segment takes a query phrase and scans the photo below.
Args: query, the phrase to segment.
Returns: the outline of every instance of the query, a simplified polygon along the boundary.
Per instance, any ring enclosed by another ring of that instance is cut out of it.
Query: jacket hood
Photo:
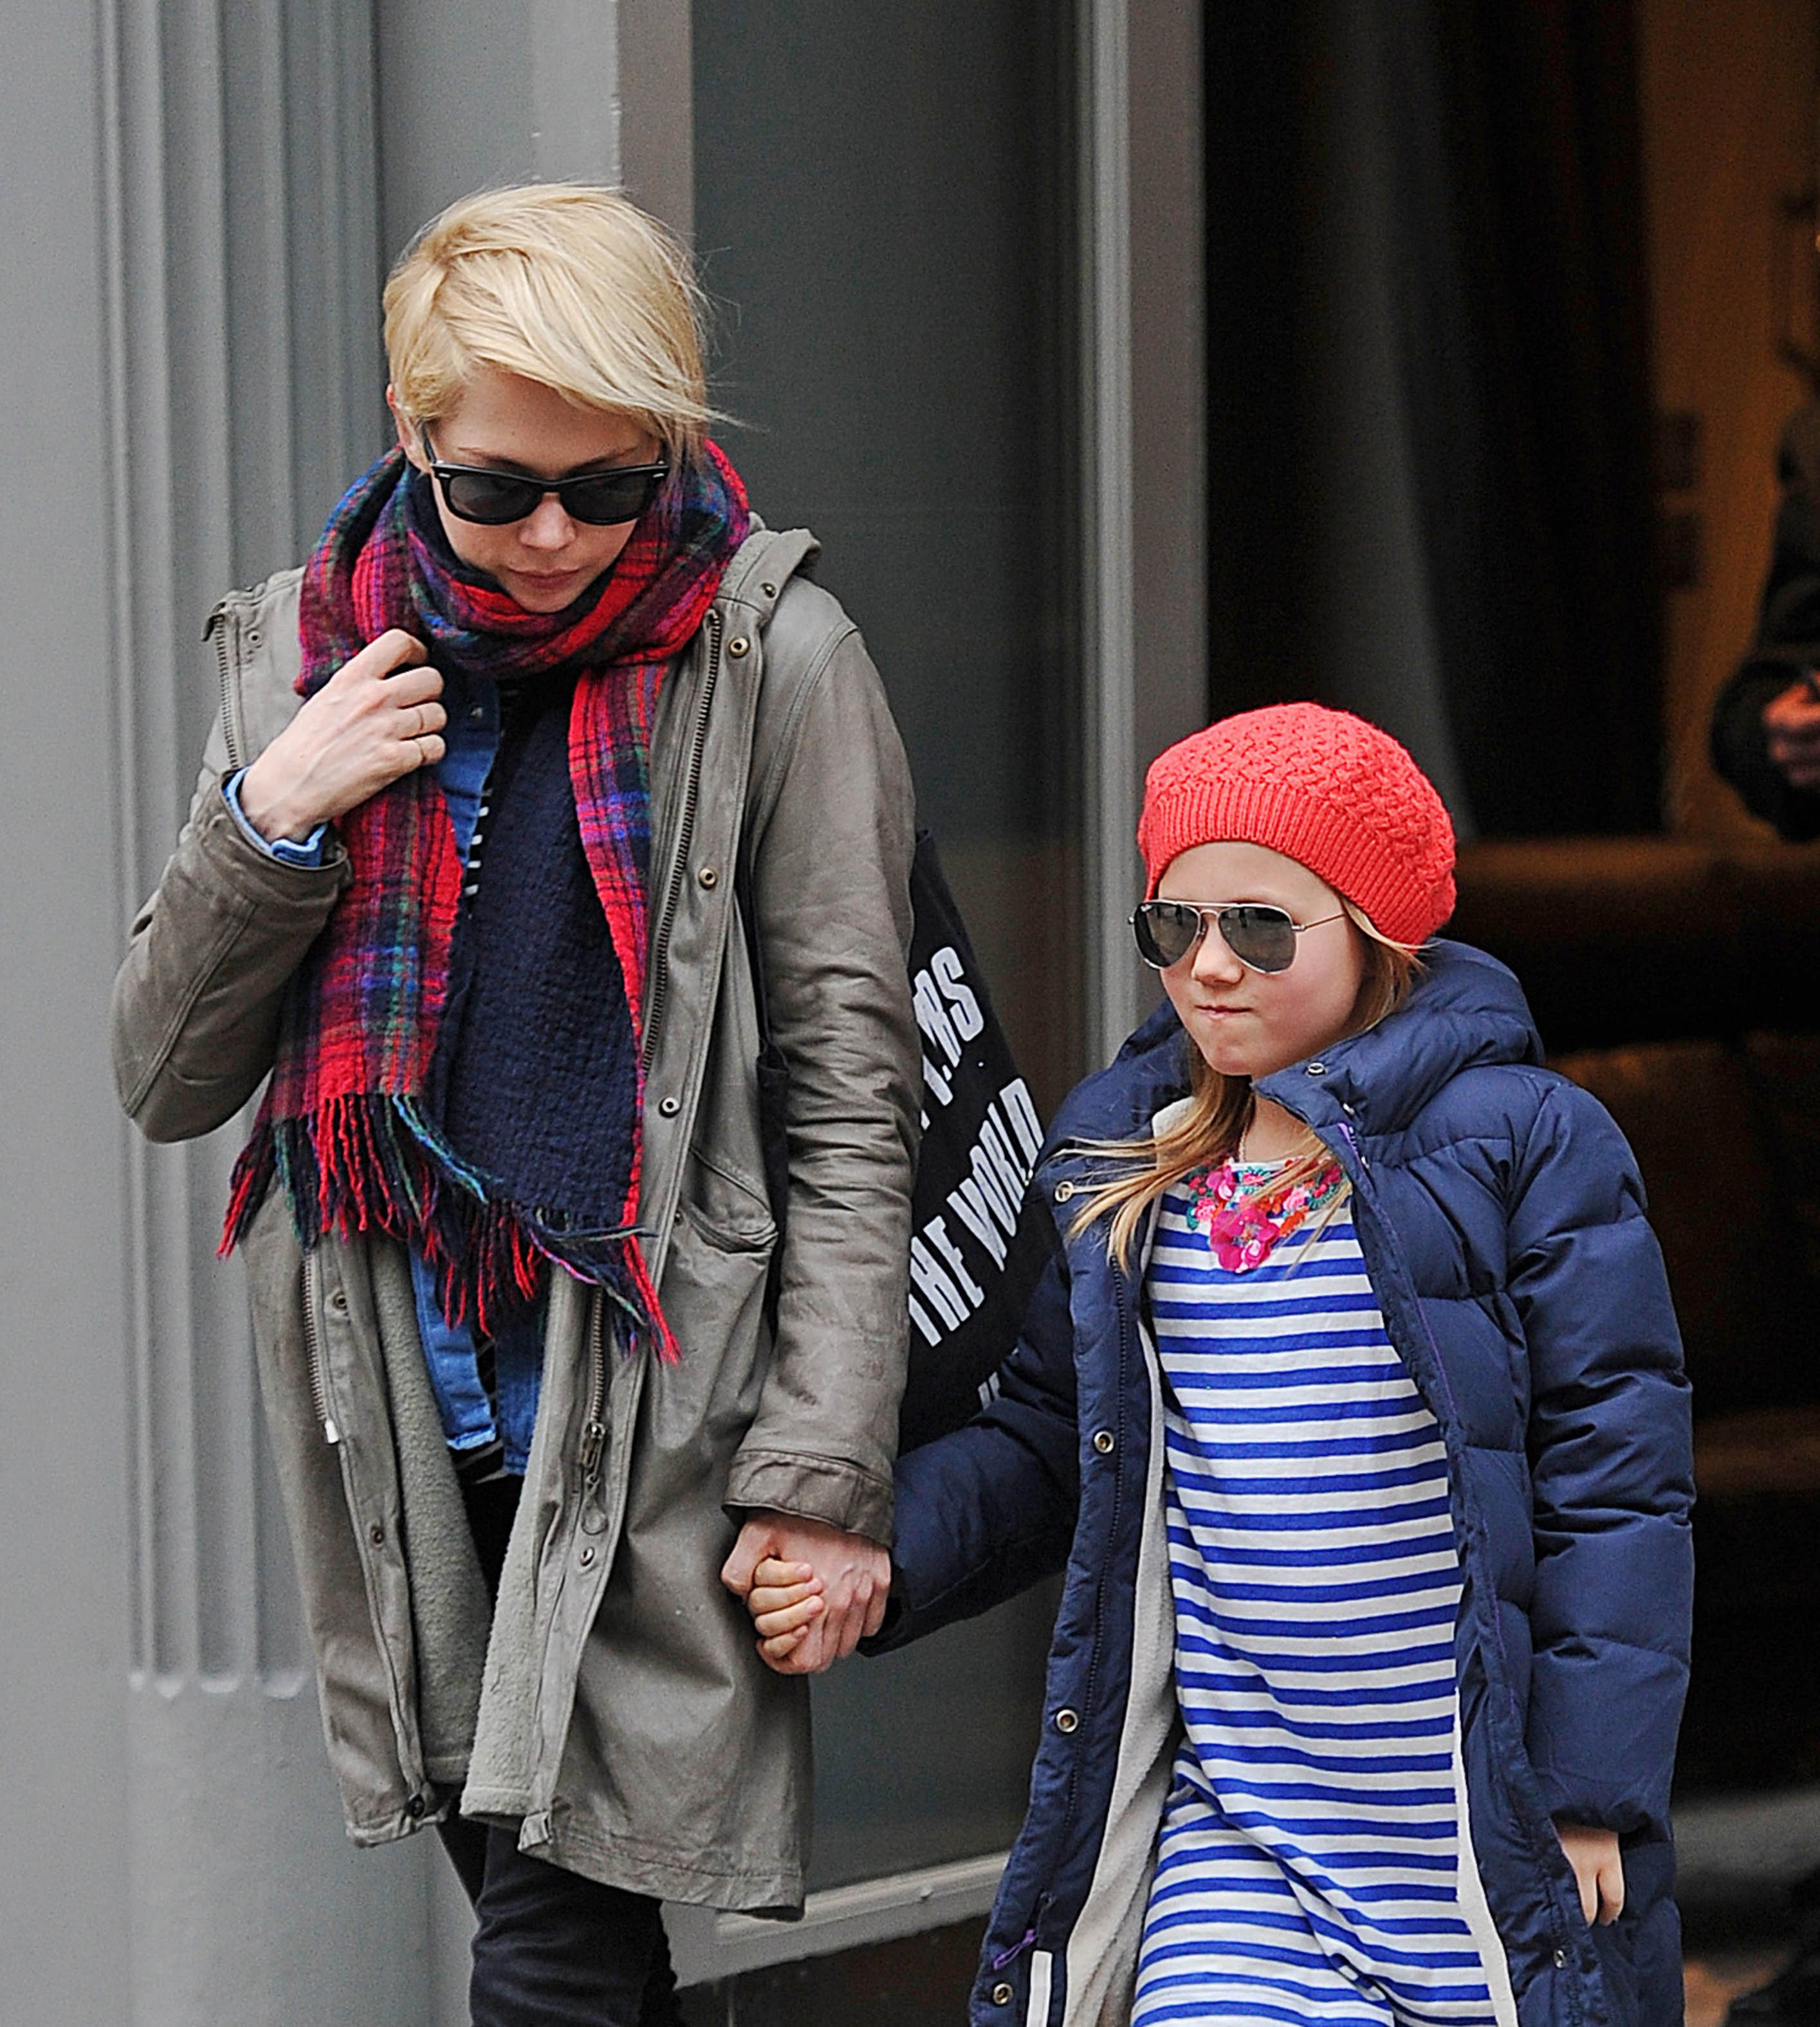
[[[1543,1048],[1520,986],[1508,969],[1485,953],[1462,943],[1439,940],[1427,947],[1418,983],[1404,1005],[1376,1026],[1260,1081],[1256,1088],[1318,1128],[1342,1118],[1370,1135],[1395,1132],[1408,1125],[1452,1079],[1469,1069],[1492,1065],[1540,1065]],[[1188,1092],[1191,1044],[1167,1002],[1132,1032],[1112,1065],[1078,1085],[1058,1113],[1049,1137],[1051,1154],[1069,1142],[1126,1140],[1146,1132],[1157,1111]]]

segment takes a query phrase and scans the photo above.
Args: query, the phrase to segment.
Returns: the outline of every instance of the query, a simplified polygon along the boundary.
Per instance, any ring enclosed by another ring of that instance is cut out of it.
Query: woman
[[[128,1114],[158,1140],[212,1131],[271,1077],[235,1175],[225,1239],[247,1261],[260,1372],[350,1835],[372,1844],[436,1822],[478,1907],[472,2017],[482,2024],[674,2018],[660,1897],[753,1910],[799,1904],[809,1781],[807,1691],[764,1670],[732,1597],[765,1553],[810,1552],[836,1576],[817,1664],[850,1649],[884,1608],[920,1055],[904,966],[913,812],[903,759],[877,679],[850,621],[800,574],[813,542],[762,530],[726,458],[709,441],[692,283],[663,230],[611,192],[555,184],[489,193],[452,206],[408,250],[385,292],[396,446],[342,500],[307,567],[227,599],[212,617],[223,704],[187,827],[133,938],[115,994],[116,1073]],[[788,1061],[789,1211],[777,1272],[756,1091],[754,984],[734,896],[744,855],[772,1035]]]

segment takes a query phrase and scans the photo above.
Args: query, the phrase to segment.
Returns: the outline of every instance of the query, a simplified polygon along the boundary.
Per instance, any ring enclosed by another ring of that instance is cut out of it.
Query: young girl
[[[1395,740],[1350,715],[1298,703],[1226,720],[1169,749],[1151,767],[1139,835],[1150,882],[1132,926],[1169,1000],[1062,1108],[1038,1173],[1064,1241],[991,1407],[960,1432],[901,1460],[893,1599],[880,1645],[906,1642],[1066,1567],[1028,1818],[1005,1874],[973,1999],[975,2022],[1519,2023],[1678,2023],[1682,2008],[1667,1793],[1685,1673],[1691,1580],[1689,1404],[1670,1304],[1630,1152],[1597,1103],[1549,1071],[1515,981],[1482,954],[1430,939],[1453,907],[1453,834],[1438,796]],[[750,1601],[766,1658],[786,1667],[821,1606],[810,1564],[762,1564]]]

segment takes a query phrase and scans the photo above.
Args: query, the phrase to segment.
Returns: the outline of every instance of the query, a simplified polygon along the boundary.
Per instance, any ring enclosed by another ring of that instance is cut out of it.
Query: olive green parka
[[[652,836],[641,1228],[680,1358],[622,1350],[599,1295],[559,1272],[552,1276],[538,1423],[497,1610],[490,1610],[424,1365],[405,1252],[377,1234],[301,1250],[275,1190],[242,1243],[262,1391],[316,1655],[325,1731],[353,1838],[371,1844],[409,1833],[449,1810],[517,1825],[524,1850],[621,1889],[729,1909],[788,1909],[801,1903],[810,1789],[807,1683],[770,1673],[718,1572],[744,1512],[771,1508],[891,1542],[893,1456],[906,1352],[907,1250],[921,1061],[906,970],[914,816],[906,766],[877,676],[850,620],[801,570],[812,539],[757,529],[735,556],[702,630],[665,677],[651,755]],[[231,1121],[270,1069],[283,991],[349,877],[338,844],[318,870],[278,863],[239,829],[219,785],[276,736],[297,708],[298,572],[225,600],[210,619],[222,700],[191,814],[155,894],[138,918],[114,995],[114,1066],[123,1105],[151,1139],[186,1139]],[[763,1296],[777,1233],[764,1186],[755,1071],[759,1025],[733,874],[744,823],[771,1030],[789,1065],[790,1191],[774,1341]]]

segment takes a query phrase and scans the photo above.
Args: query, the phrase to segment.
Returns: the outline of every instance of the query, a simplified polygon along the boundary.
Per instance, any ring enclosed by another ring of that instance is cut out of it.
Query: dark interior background
[[[1364,710],[1403,734],[1449,793],[1463,829],[1485,836],[1649,831],[1662,825],[1661,600],[1651,474],[1651,355],[1634,11],[1630,0],[1272,0],[1206,9],[1210,682],[1215,714],[1284,696],[1309,696]],[[1347,559],[1347,525],[1402,510],[1408,515],[1426,639],[1418,648],[1439,722],[1396,722],[1408,698],[1360,696],[1359,670],[1372,644],[1348,639],[1332,608],[1357,613],[1381,592],[1383,570]],[[1377,190],[1373,258],[1386,302],[1335,305],[1349,289],[1335,219],[1361,183]],[[1329,384],[1364,371],[1373,378],[1363,426],[1390,412],[1397,441],[1375,474],[1347,470],[1357,438]],[[1345,351],[1374,310],[1387,322],[1375,358]]]

